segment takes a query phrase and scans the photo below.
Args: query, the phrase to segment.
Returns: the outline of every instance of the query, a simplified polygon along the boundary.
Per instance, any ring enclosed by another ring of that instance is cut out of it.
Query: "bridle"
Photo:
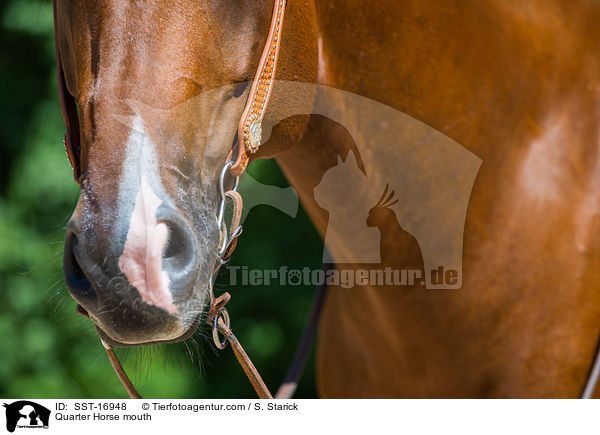
[[[275,0],[269,32],[245,107],[240,120],[236,140],[220,173],[218,184],[219,203],[217,217],[220,236],[216,263],[209,283],[210,305],[205,321],[211,325],[214,344],[220,349],[224,349],[229,342],[237,359],[260,398],[273,398],[257,370],[232,331],[230,325],[230,317],[225,306],[232,297],[226,292],[218,297],[214,295],[214,282],[221,265],[228,262],[235,247],[242,230],[240,223],[243,204],[242,197],[237,191],[241,175],[245,172],[251,156],[259,149],[262,143],[262,123],[273,87],[279,52],[285,12],[286,0]],[[67,88],[57,39],[56,42],[57,76],[60,104],[66,130],[63,140],[67,155],[73,170],[75,180],[80,186],[85,172],[82,169],[79,123],[76,101]],[[313,342],[316,328],[327,289],[323,284],[318,289],[304,333],[289,371],[275,398],[289,398],[293,395]],[[131,398],[141,398],[125,372],[111,345],[100,339],[116,374]],[[225,221],[225,211],[228,203],[232,203],[232,216],[229,226]],[[57,35],[56,0],[53,0],[55,31]],[[225,187],[228,177],[233,179],[233,186],[227,191]],[[89,318],[88,313],[78,305],[77,312]]]

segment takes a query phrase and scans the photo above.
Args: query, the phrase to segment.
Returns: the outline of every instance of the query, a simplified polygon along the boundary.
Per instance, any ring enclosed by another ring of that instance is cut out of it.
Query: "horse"
[[[600,80],[597,47],[600,5],[589,1],[422,1],[291,0],[286,5],[276,77],[280,81],[308,83],[346,91],[391,107],[435,129],[481,159],[466,211],[462,246],[462,278],[459,289],[427,290],[421,282],[406,286],[380,285],[333,286],[327,296],[318,335],[317,386],[321,397],[577,397],[581,392],[595,355],[600,329],[599,214],[598,96]],[[101,339],[113,346],[131,346],[183,340],[194,332],[209,297],[207,290],[220,241],[218,215],[220,174],[231,148],[266,39],[274,5],[272,1],[181,1],[147,0],[135,2],[56,0],[56,38],[66,87],[78,104],[80,140],[76,165],[82,192],[66,231],[63,271],[69,292],[95,324]],[[276,82],[264,118],[274,124],[269,137],[250,159],[275,158],[324,239],[334,258],[360,254],[361,246],[353,245],[344,229],[328,226],[328,215],[312,194],[325,173],[356,146],[346,127],[312,111],[318,94],[312,87],[284,87]],[[386,262],[398,270],[422,265],[424,257],[405,234],[381,244]],[[358,204],[372,210],[373,199],[343,192],[335,197],[341,210]],[[369,150],[397,158],[395,143],[374,143]],[[377,228],[397,227],[394,213],[378,213]],[[275,123],[277,107],[285,107],[292,115]],[[340,104],[340,113],[353,110]],[[376,267],[354,264],[350,268]]]

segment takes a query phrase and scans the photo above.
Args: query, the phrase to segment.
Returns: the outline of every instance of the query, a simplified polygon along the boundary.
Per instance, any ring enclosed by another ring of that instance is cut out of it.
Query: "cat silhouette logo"
[[[43,428],[47,429],[49,425],[50,410],[41,405],[31,401],[22,400],[7,404],[2,404],[6,409],[6,427],[9,432],[14,432],[16,428]]]

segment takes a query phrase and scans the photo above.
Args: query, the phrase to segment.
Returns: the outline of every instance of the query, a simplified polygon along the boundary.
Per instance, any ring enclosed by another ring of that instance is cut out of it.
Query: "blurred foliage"
[[[64,228],[79,196],[62,144],[63,127],[56,85],[51,1],[3,0],[0,4],[0,93],[3,104],[0,108],[0,285],[0,397],[66,398],[71,397],[126,397],[107,359],[91,322],[75,314],[75,304],[64,286],[61,269]],[[141,394],[150,397],[209,398],[256,397],[230,349],[217,352],[207,337],[209,332],[205,329],[180,344],[117,350]],[[293,355],[312,301],[313,288],[299,286],[287,288],[271,285],[258,287],[231,287],[233,299],[229,306],[233,327],[269,386],[274,390],[283,378]],[[291,268],[319,267],[323,244],[302,209],[294,220],[266,205],[252,208],[232,264],[265,269],[286,265]],[[249,173],[264,183],[285,186],[286,182],[273,160],[253,163]],[[296,397],[315,397],[313,356],[307,367]]]

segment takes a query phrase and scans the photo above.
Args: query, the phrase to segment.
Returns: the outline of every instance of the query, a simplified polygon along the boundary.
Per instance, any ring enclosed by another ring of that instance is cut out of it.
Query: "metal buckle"
[[[219,318],[223,317],[223,321],[229,330],[230,326],[230,317],[225,307],[221,307],[218,312],[215,316],[213,320],[213,324],[212,333],[214,343],[218,349],[224,349],[227,345],[227,339],[225,336],[221,340],[219,336],[218,325]]]

